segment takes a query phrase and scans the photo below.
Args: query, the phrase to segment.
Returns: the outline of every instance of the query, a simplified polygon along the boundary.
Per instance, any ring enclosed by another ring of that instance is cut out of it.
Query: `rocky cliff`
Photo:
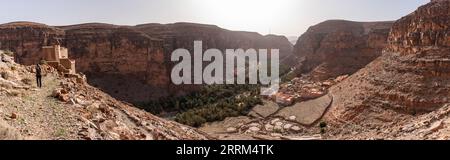
[[[362,68],[376,58],[381,55],[382,50],[387,44],[387,37],[389,33],[392,22],[356,22],[340,20],[329,20],[309,28],[298,40],[294,48],[294,54],[303,60],[302,65],[299,69],[299,72],[304,73],[312,72],[312,77],[319,80],[325,80],[329,78],[334,78],[340,75],[347,74],[351,74]]]
[[[14,23],[9,23],[0,25],[0,49],[5,50],[9,50],[16,53],[15,60],[20,63],[28,65],[35,64],[39,61],[41,57],[40,53],[42,46],[57,44],[64,38],[64,31],[60,29],[43,24],[28,22],[16,22]]]
[[[236,49],[241,48],[246,49],[250,48],[259,49],[280,49],[280,57],[284,57],[289,56],[292,52],[292,44],[290,44],[287,38],[283,36],[271,35],[263,36],[255,32],[230,31],[230,30],[223,29],[213,25],[208,25],[189,23],[159,24],[151,23],[153,24],[147,24],[137,25],[135,28],[147,34],[152,37],[163,39],[167,53],[179,48],[185,48],[191,51],[193,50],[193,42],[196,40],[202,40],[204,49],[215,48],[222,50],[229,49]]]
[[[272,35],[263,36],[255,32],[232,31],[220,28],[214,25],[209,25],[190,23],[158,24],[152,23],[150,24],[145,24],[134,26],[135,29],[143,32],[152,37],[158,38],[164,40],[164,52],[166,56],[166,61],[169,62],[170,55],[175,49],[184,48],[193,53],[194,45],[194,41],[202,41],[203,50],[214,48],[218,49],[224,52],[227,49],[239,49],[237,48],[247,49],[251,48],[258,49],[280,49],[280,63],[291,66],[298,62],[296,62],[292,55],[293,46],[286,37],[282,36]],[[182,95],[192,91],[198,90],[200,86],[196,85],[188,85],[176,86],[169,84],[169,92],[173,95]],[[173,63],[169,63],[169,69],[175,64]]]
[[[54,27],[30,22],[18,22],[0,25],[0,49],[10,50],[16,53],[16,61],[22,64],[35,64],[40,58],[39,54],[43,45],[61,44],[69,49],[69,57],[76,60],[76,70],[85,73],[88,77],[89,83],[103,90],[117,98],[131,102],[141,102],[173,95],[182,95],[196,90],[199,86],[175,86],[171,84],[170,73],[173,63],[170,62],[170,54],[174,49],[185,48],[193,51],[193,40],[202,40],[204,48],[217,48],[222,50],[230,48],[280,49],[280,57],[286,59],[291,63],[296,63],[288,58],[292,52],[292,45],[285,37],[272,35],[264,36],[257,33],[249,32],[229,31],[216,26],[190,23],[162,24],[148,24],[133,26],[121,26],[96,23]]]
[[[105,24],[82,24],[78,25],[59,27],[65,31],[66,35],[64,40],[64,44],[69,50],[70,57],[77,60],[76,66],[78,71],[85,73],[89,78],[90,83],[104,90],[117,98],[132,102],[141,101],[145,101],[152,97],[157,98],[167,96],[167,87],[170,82],[169,75],[167,74],[166,61],[163,49],[163,41],[152,38],[144,33],[137,31],[130,27]]]
[[[410,118],[416,115],[430,112],[435,110],[450,102],[450,81],[448,80],[450,75],[450,28],[450,1],[447,0],[443,1],[433,1],[421,7],[411,14],[396,21],[389,36],[389,45],[383,55],[370,64],[365,68],[356,73],[340,84],[332,88],[331,92],[335,101],[332,108],[328,114],[328,119],[332,121],[353,122],[368,122],[383,125],[387,122],[394,124],[399,122],[406,118]]]

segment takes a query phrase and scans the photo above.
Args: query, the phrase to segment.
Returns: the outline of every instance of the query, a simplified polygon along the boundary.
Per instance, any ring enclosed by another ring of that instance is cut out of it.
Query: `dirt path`
[[[78,126],[73,124],[77,124],[77,118],[71,115],[71,109],[65,104],[63,104],[50,96],[55,88],[59,85],[59,81],[54,75],[43,77],[43,88],[39,89],[33,86],[30,90],[21,90],[22,95],[18,96],[1,96],[3,104],[3,117],[7,122],[10,125],[18,130],[25,138],[28,137],[34,139],[76,139],[76,131]],[[28,78],[34,80],[30,75]]]

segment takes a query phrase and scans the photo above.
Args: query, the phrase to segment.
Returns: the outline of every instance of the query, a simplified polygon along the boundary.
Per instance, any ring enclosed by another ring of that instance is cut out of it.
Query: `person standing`
[[[41,88],[42,86],[42,70],[40,65],[39,63],[35,65],[37,66],[35,67],[36,71],[36,73],[35,71],[36,75],[37,87]]]

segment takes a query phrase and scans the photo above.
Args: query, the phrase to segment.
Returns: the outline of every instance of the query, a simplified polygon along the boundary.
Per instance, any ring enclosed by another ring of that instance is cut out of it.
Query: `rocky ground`
[[[450,53],[449,23],[450,15],[450,0],[434,1],[422,6],[417,10],[395,22],[389,36],[389,44],[383,55],[351,76],[345,81],[331,88],[330,94],[335,98],[333,104],[325,116],[325,120],[336,127],[334,134],[341,134],[343,139],[448,139],[448,111],[450,84],[449,77],[450,65],[449,61]],[[344,134],[348,131],[354,131],[354,134]]]
[[[304,77],[296,78],[281,86],[280,93],[271,97],[267,97],[263,105],[256,106],[251,110],[247,116],[235,117],[228,118],[223,121],[206,124],[199,129],[219,139],[258,139],[279,140],[283,139],[288,140],[299,140],[324,139],[323,135],[326,131],[326,123],[320,120],[331,104],[333,100],[332,96],[327,94],[328,88],[338,83],[349,76],[340,76],[337,78],[324,81],[312,81],[306,74]]]
[[[136,140],[171,139],[208,139],[207,135],[199,132],[195,129],[173,122],[161,119],[146,112],[135,108],[128,104],[118,101],[97,89],[85,83],[85,79],[81,76],[63,77],[51,68],[44,65],[45,75],[43,78],[43,88],[36,88],[33,71],[33,67],[25,67],[14,63],[11,57],[7,56],[3,56],[0,66],[0,112],[0,139],[76,139],[97,140],[106,139],[117,140],[121,139]]]

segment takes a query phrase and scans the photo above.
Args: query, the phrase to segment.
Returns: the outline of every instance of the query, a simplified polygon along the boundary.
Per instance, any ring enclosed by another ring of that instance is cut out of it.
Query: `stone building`
[[[75,60],[73,60],[69,59],[68,54],[68,49],[59,45],[55,45],[53,46],[44,46],[42,49],[43,58],[47,63],[49,65],[55,68],[60,72],[64,74],[76,74],[75,65]]]

